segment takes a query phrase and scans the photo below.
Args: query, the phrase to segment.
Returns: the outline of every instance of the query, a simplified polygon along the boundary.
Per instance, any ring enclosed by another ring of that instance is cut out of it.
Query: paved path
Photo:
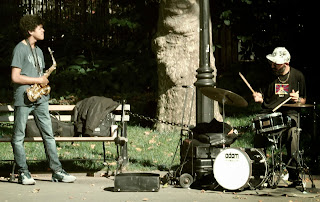
[[[184,201],[188,202],[203,201],[238,201],[273,202],[278,202],[282,201],[291,202],[313,202],[320,201],[320,189],[313,189],[313,193],[308,189],[309,193],[304,194],[296,189],[290,188],[265,189],[256,191],[247,190],[242,192],[225,192],[208,190],[186,189],[172,186],[164,187],[161,185],[159,192],[113,192],[114,182],[114,178],[96,177],[89,177],[84,174],[75,174],[78,180],[74,183],[54,183],[50,181],[51,175],[47,174],[32,175],[36,181],[36,185],[21,185],[16,182],[8,182],[6,178],[0,177],[0,202],[14,202],[18,201],[27,202],[37,201],[38,202],[83,201],[92,201],[96,202],[105,201],[135,202],[144,201],[163,201],[167,202],[174,201]],[[319,176],[314,176],[316,188],[320,187],[320,183]],[[309,181],[306,188],[311,186]]]

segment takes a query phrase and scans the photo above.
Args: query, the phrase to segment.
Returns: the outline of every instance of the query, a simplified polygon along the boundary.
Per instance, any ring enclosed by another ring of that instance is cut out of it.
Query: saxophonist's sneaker
[[[73,182],[76,180],[76,177],[69,174],[65,171],[63,170],[59,170],[61,171],[54,172],[52,175],[52,181],[55,182],[64,182],[68,183]]]
[[[36,182],[31,176],[30,172],[23,172],[19,174],[18,178],[18,182],[19,184],[28,185],[35,185],[36,183]]]

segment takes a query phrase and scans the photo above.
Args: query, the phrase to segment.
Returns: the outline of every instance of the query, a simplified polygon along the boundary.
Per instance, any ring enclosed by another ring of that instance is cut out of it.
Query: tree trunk
[[[184,118],[184,125],[189,122],[189,116],[192,105],[191,120],[190,124],[195,125],[196,121],[195,111],[196,112],[195,94],[192,104],[192,93],[195,89],[194,84],[196,80],[196,71],[199,67],[199,4],[198,0],[165,0],[161,2],[160,7],[158,27],[157,35],[154,41],[153,48],[156,54],[158,63],[158,100],[157,113],[158,119],[175,123],[182,123],[183,111],[185,111]],[[173,126],[166,124],[156,123],[155,128],[160,131],[166,131],[174,129]],[[187,91],[186,107],[184,109],[184,99]],[[183,88],[184,85],[194,87],[192,88]]]

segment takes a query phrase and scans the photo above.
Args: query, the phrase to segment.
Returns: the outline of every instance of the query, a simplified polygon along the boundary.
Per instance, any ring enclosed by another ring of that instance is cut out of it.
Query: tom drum
[[[258,116],[257,117],[253,119],[253,126],[256,130],[258,134],[265,133],[276,132],[282,129],[287,128],[287,126],[284,122],[284,119],[281,112],[274,112],[274,113]]]

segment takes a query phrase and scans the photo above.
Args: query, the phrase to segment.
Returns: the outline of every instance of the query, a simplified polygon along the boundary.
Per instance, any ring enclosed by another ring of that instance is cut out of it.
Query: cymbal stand
[[[270,170],[267,178],[271,187],[276,189],[281,179],[284,183],[288,184],[283,180],[282,175],[284,175],[285,168],[284,170],[285,163],[283,163],[282,158],[282,146],[281,142],[282,136],[282,132],[285,130],[283,130],[278,133],[275,133],[269,134],[268,140],[274,144],[271,147],[271,170]],[[276,149],[280,151],[278,155],[275,154]],[[278,142],[279,144],[279,149],[278,146]]]
[[[177,146],[170,165],[169,166],[168,173],[163,177],[163,181],[167,181],[168,182],[173,183],[173,181],[180,181],[176,179],[179,177],[177,176],[181,175],[181,172],[185,163],[186,163],[187,154],[190,148],[192,151],[193,152],[193,150],[191,147],[191,143],[189,146],[184,159],[180,161],[183,162],[174,172],[171,172],[171,169],[176,156],[179,148],[181,145],[183,141],[183,137],[189,136],[192,140],[193,138],[193,134],[190,129],[191,117],[192,117],[193,105],[194,101],[195,91],[193,86],[183,86],[181,87],[186,89],[185,93],[184,100],[183,108],[181,125],[180,136],[179,142]],[[188,97],[188,88],[190,88],[192,92],[192,95],[190,108],[188,120],[187,128],[185,127],[184,122]],[[194,173],[193,168],[193,159],[192,160],[192,173]],[[192,152],[192,159],[193,157],[193,153]]]
[[[297,125],[296,129],[297,135],[297,150],[290,159],[287,164],[286,167],[294,169],[297,169],[299,172],[299,176],[301,172],[302,184],[302,192],[305,192],[306,190],[306,172],[308,172],[310,180],[312,184],[312,188],[315,188],[314,181],[313,183],[313,178],[310,171],[309,167],[304,163],[302,155],[303,155],[304,151],[302,150],[300,150],[300,134],[302,130],[300,126],[300,112],[298,109],[297,114]],[[294,156],[296,157],[297,165],[295,166],[290,166],[291,161],[293,160]]]
[[[268,140],[274,144],[271,147],[271,170],[269,172],[267,179],[269,179],[269,183],[271,187],[275,187],[276,186],[275,183],[276,180],[275,175],[276,177],[275,172],[275,157],[274,153],[277,148],[277,144],[278,142],[276,138],[275,139],[275,135],[272,135],[272,139],[268,137]]]
[[[222,127],[223,125],[222,129],[223,127],[222,139],[221,137],[223,145],[223,150],[225,148],[225,144],[226,142],[224,134],[225,134],[225,124],[224,126],[225,122],[225,104],[226,100],[225,99],[225,95],[222,100],[223,110],[223,120]]]

